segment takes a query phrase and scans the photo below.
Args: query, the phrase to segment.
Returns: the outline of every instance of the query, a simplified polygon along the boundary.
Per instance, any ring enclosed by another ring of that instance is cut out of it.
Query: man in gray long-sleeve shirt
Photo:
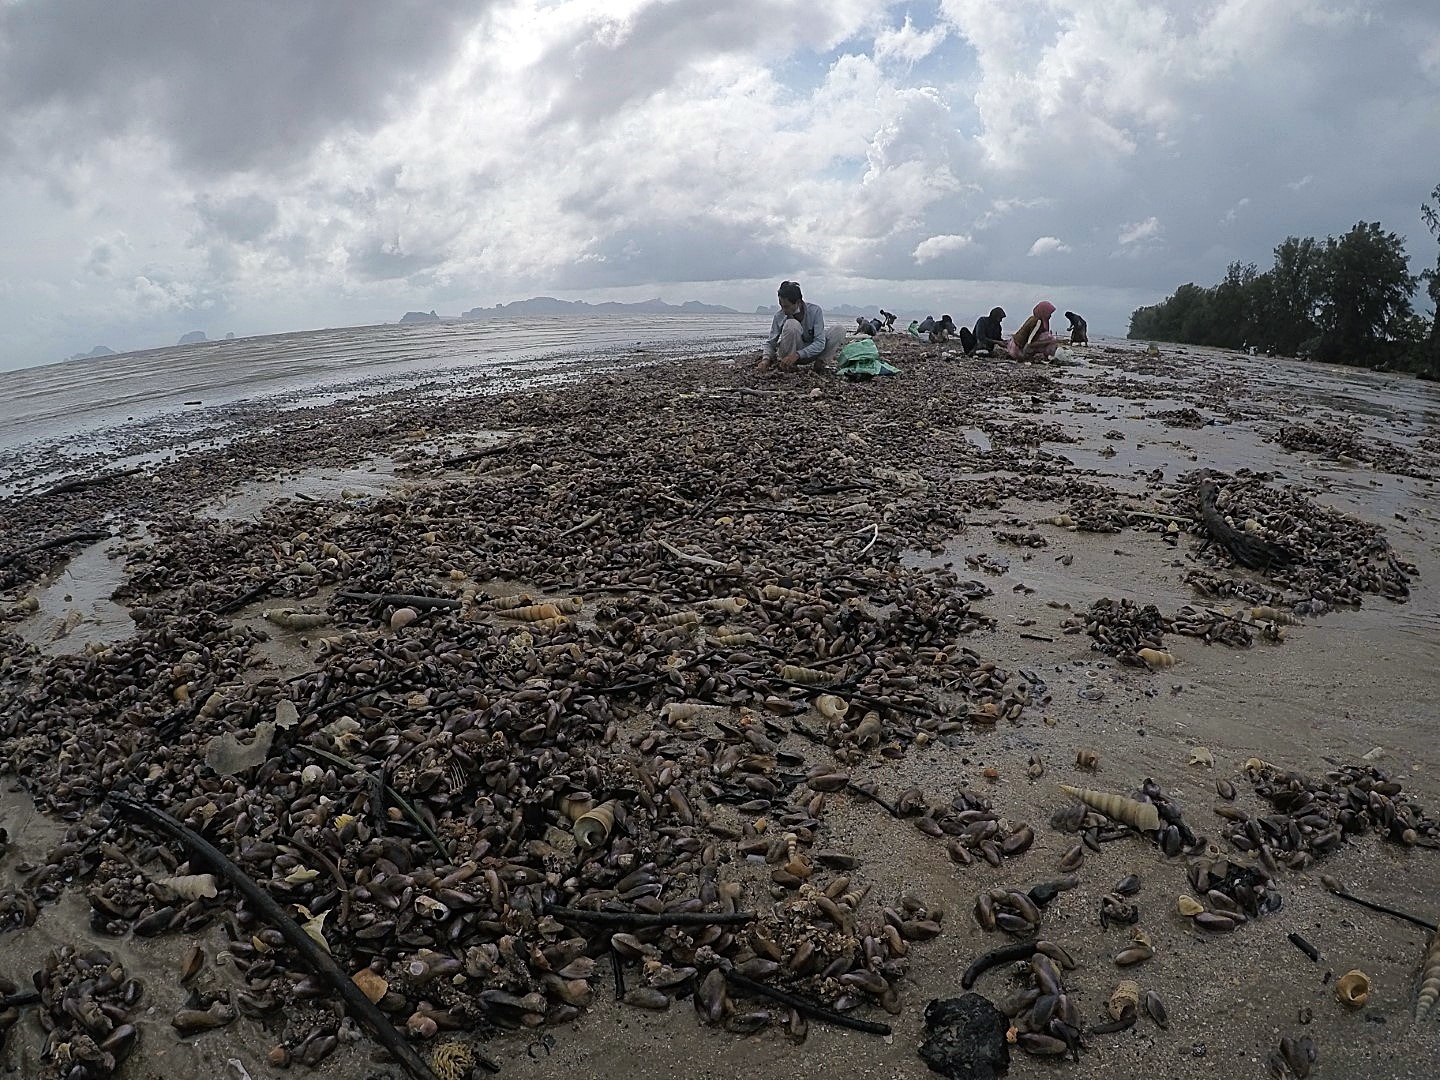
[[[812,366],[818,373],[831,368],[835,357],[845,340],[845,330],[839,326],[826,329],[822,310],[818,305],[805,302],[799,285],[792,281],[781,282],[777,293],[781,310],[774,316],[770,335],[764,347],[758,369],[764,372],[777,365],[783,370]]]

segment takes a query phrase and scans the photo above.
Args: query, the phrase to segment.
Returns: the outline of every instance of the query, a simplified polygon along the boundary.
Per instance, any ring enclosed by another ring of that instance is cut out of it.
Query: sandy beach
[[[0,957],[0,994],[44,982],[44,1001],[0,1011],[0,1067],[21,1076],[156,1076],[405,1076],[302,959],[222,877],[196,899],[168,880],[214,869],[107,796],[122,791],[202,834],[374,992],[380,1011],[438,1077],[479,1076],[482,1054],[510,1076],[923,1078],[926,1002],[962,996],[961,975],[979,955],[1020,940],[1052,942],[1075,961],[1061,973],[1076,1038],[1036,1017],[1035,963],[1001,963],[973,988],[1011,1013],[1010,1076],[1263,1078],[1282,1039],[1314,1041],[1312,1076],[1420,1080],[1440,1075],[1440,1015],[1414,1016],[1428,931],[1341,898],[1321,880],[1433,923],[1440,919],[1440,391],[1406,377],[1187,347],[1112,341],[1065,349],[1054,367],[975,359],[892,335],[880,347],[903,375],[867,383],[753,372],[746,356],[676,347],[614,353],[529,385],[419,395],[408,387],[187,425],[179,454],[149,433],[80,454],[11,452],[12,494],[0,499]],[[1160,806],[1159,829],[1073,812],[1063,784]],[[727,970],[892,1032],[848,1031],[725,980]],[[1209,477],[1220,515],[1268,557],[1249,569],[1206,532],[1199,491]],[[1167,1027],[1138,1007],[1112,1032],[1106,1002],[1123,979],[1159,996]],[[571,910],[694,916],[695,926],[603,925]],[[613,805],[615,822],[587,849],[574,815]],[[1358,1008],[1337,1001],[1336,978],[1358,968],[1372,985]],[[1011,933],[982,927],[976,898],[992,890],[1010,918]],[[1044,906],[1004,897],[1073,876]],[[1152,955],[1124,968],[1113,959],[1143,936]],[[752,913],[752,922],[703,925],[705,915]],[[1182,896],[1211,918],[1181,915]]]

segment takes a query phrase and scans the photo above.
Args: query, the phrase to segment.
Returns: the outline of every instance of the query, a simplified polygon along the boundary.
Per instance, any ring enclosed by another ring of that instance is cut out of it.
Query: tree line
[[[1411,275],[1404,238],[1374,222],[1361,221],[1339,238],[1288,238],[1275,248],[1272,268],[1261,272],[1254,263],[1231,262],[1222,281],[1209,287],[1186,283],[1160,303],[1136,309],[1131,316],[1128,337],[1231,348],[1350,364],[1412,370],[1440,377],[1440,252],[1434,269]],[[1440,187],[1438,183],[1420,214],[1429,232],[1440,241]],[[1413,309],[1412,300],[1422,280],[1434,309],[1428,321]]]

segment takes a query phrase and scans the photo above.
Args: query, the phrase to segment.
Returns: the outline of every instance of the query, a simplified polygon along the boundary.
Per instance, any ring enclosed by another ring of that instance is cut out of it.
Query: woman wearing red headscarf
[[[1015,360],[1047,360],[1053,357],[1060,344],[1059,339],[1050,331],[1049,320],[1057,308],[1048,301],[1042,301],[1035,306],[1032,313],[1006,344],[1007,353]]]

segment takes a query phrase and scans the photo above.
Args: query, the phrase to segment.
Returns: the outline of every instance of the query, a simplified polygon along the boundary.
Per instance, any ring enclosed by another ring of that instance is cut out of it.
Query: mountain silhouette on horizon
[[[720,305],[713,305],[691,300],[678,305],[669,304],[659,297],[632,303],[610,301],[594,304],[584,301],[568,301],[548,296],[538,296],[523,300],[487,307],[475,307],[461,314],[463,319],[473,319],[522,315],[587,315],[627,313],[632,314],[740,314],[736,309]]]

